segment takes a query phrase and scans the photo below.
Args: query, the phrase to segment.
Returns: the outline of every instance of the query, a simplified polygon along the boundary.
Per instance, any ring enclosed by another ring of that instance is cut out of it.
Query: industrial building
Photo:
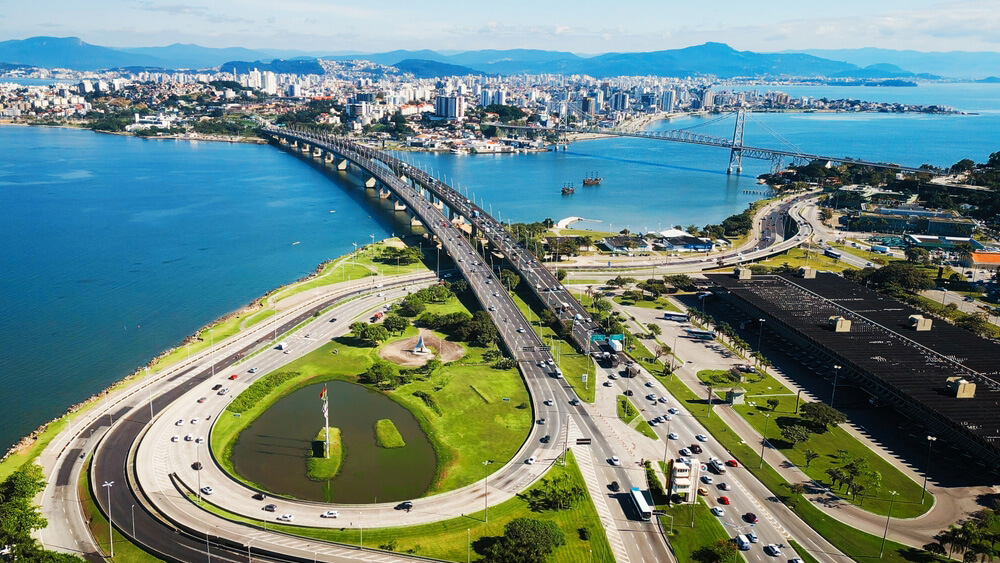
[[[849,379],[870,395],[877,408],[890,408],[924,426],[928,432],[993,469],[1000,467],[1000,345],[943,321],[927,318],[913,307],[830,273],[821,273],[811,278],[788,275],[753,275],[742,279],[729,274],[709,275],[713,293],[752,318],[763,319],[767,329],[814,358],[827,360],[839,379]]]

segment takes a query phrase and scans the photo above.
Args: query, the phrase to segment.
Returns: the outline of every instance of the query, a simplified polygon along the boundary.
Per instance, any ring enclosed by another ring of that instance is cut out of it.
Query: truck
[[[623,351],[622,341],[617,340],[610,340],[608,343],[609,347],[614,351],[612,352],[619,353]]]
[[[277,344],[276,347],[277,350],[284,350],[288,349],[288,345],[286,342],[282,341]]]
[[[726,469],[725,464],[720,461],[720,460],[715,458],[711,458],[708,462],[708,466],[711,470],[717,474],[722,474],[726,473]]]
[[[383,317],[383,312],[379,311],[380,312],[377,312],[372,316],[370,320],[371,322],[375,322],[379,320]]]
[[[882,253],[885,254],[889,254],[890,250],[888,246],[884,245],[873,245],[871,248],[872,252]]]
[[[478,210],[474,210],[473,212],[472,210],[472,217],[474,218],[478,218],[480,214]]]

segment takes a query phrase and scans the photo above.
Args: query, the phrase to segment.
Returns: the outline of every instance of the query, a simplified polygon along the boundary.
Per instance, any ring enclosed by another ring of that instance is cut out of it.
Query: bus
[[[685,322],[689,322],[689,317],[687,313],[671,312],[665,312],[662,318],[668,321]]]
[[[715,338],[715,334],[714,331],[709,330],[691,329],[687,329],[686,332],[689,337],[696,339],[701,339],[710,340]]]
[[[652,511],[646,500],[646,499],[642,491],[637,487],[631,487],[630,492],[630,496],[641,519],[647,521],[651,520]]]
[[[826,249],[824,252],[825,255],[831,258],[838,259],[838,260],[842,258],[842,253],[838,251],[831,249]]]

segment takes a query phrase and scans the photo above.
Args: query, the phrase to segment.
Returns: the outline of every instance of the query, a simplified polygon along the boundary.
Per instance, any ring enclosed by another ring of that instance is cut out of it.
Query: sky
[[[6,0],[0,3],[0,40],[25,38],[38,35],[76,36],[90,43],[115,47],[132,47],[190,43],[213,47],[240,47],[339,52],[372,52],[399,49],[455,50],[533,48],[592,54],[616,51],[648,51],[677,48],[713,41],[725,42],[738,49],[768,52],[790,49],[821,49],[871,47],[933,51],[1000,51],[1000,0],[935,1],[929,0],[773,0],[761,1],[707,0],[495,0],[491,1],[431,0],[383,0],[376,2],[329,0],[55,0],[34,1]]]

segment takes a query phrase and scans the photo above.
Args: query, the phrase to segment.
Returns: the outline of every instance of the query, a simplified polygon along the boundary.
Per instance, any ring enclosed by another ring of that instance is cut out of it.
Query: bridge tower
[[[735,168],[737,174],[742,174],[742,161],[743,153],[742,149],[744,140],[745,118],[745,111],[742,107],[737,110],[736,117],[736,122],[733,135],[730,159],[726,174],[732,174]]]

